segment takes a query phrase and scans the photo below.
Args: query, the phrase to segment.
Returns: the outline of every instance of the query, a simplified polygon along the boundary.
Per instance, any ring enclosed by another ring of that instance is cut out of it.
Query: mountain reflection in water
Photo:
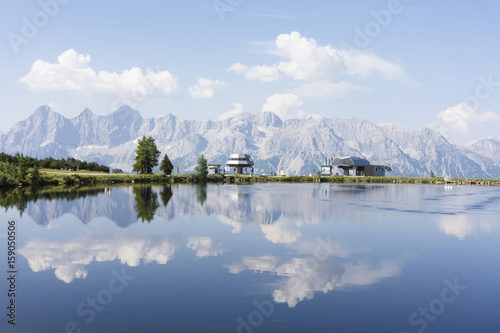
[[[424,302],[430,303],[436,295],[436,285],[455,277],[475,290],[492,289],[500,272],[493,263],[498,244],[499,188],[491,188],[406,185],[288,184],[222,185],[173,185],[156,186],[138,185],[83,189],[69,188],[62,191],[19,189],[2,191],[1,204],[19,222],[18,261],[28,269],[23,270],[23,281],[55,293],[65,289],[64,296],[49,306],[56,313],[80,304],[83,295],[94,295],[109,281],[110,271],[125,271],[136,279],[130,283],[130,292],[116,295],[119,308],[141,303],[141,317],[167,307],[172,315],[163,314],[174,332],[195,322],[189,331],[236,331],[239,316],[244,319],[255,310],[252,304],[272,301],[278,311],[262,327],[264,331],[300,331],[299,322],[314,323],[316,331],[328,331],[331,325],[339,332],[347,325],[355,331],[366,331],[370,323],[378,320],[385,325],[383,331],[408,331],[408,316]],[[139,328],[118,311],[114,317],[105,310],[100,316],[128,327]],[[32,290],[22,304],[29,314],[38,312]],[[466,299],[477,295],[468,291],[459,304],[480,304]],[[201,313],[210,313],[214,321],[203,322]],[[373,316],[367,321],[351,319],[358,316]],[[96,323],[89,331],[102,331],[103,327]],[[48,331],[62,330],[55,322]],[[198,315],[189,315],[196,307]],[[36,319],[30,319],[36,328]]]

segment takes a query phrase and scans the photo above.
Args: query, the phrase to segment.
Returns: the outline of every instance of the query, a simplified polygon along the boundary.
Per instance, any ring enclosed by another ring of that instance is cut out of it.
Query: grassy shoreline
[[[23,186],[88,186],[122,184],[160,184],[177,183],[194,184],[202,182],[196,174],[187,174],[168,176],[161,173],[153,174],[111,174],[103,172],[80,170],[80,172],[48,169],[40,169],[35,181],[29,176],[33,171],[31,168],[28,173],[28,177],[23,177],[21,181],[3,182],[0,186],[5,188]],[[329,177],[309,176],[283,176],[237,175],[232,174],[228,175],[211,175],[207,177],[206,182],[211,183],[221,183],[238,184],[261,183],[276,182],[285,183],[350,183],[409,184],[464,185],[500,186],[500,180],[490,179],[465,179],[453,178],[445,182],[443,177],[429,178],[407,177],[369,177],[333,176]]]
[[[469,185],[492,186],[500,186],[500,180],[486,179],[465,179],[453,178],[446,182],[443,177],[429,178],[405,177],[356,177],[334,176],[330,177],[306,176],[260,176],[256,175],[252,176],[246,175],[211,175],[207,177],[207,183],[226,183],[235,184],[275,182],[300,183],[370,183],[418,184],[451,185]],[[195,174],[187,174],[168,176],[161,174],[138,175],[124,174],[90,173],[52,173],[41,171],[41,175],[43,180],[43,184],[50,185],[77,185],[84,186],[120,184],[132,184],[136,183],[143,184],[147,183],[152,184],[175,183],[201,183]]]

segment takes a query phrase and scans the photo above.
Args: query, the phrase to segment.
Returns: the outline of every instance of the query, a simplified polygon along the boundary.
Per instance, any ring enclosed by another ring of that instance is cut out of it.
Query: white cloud
[[[440,221],[438,226],[439,230],[443,232],[448,235],[454,236],[461,240],[465,239],[466,237],[471,235],[476,234],[480,231],[484,232],[489,233],[493,232],[497,227],[497,223],[490,221],[469,221],[466,215],[460,216],[443,216]]]
[[[145,235],[138,235],[125,231],[116,234],[105,236],[96,234],[92,232],[68,242],[61,241],[39,240],[28,241],[18,252],[26,258],[31,269],[35,272],[43,271],[49,269],[54,269],[57,278],[67,283],[71,282],[76,278],[86,278],[88,273],[85,267],[93,262],[113,261],[118,258],[121,263],[130,266],[137,266],[142,261],[146,263],[156,262],[160,264],[165,264],[174,258],[176,247],[175,242],[169,237],[165,237]]]
[[[201,78],[197,80],[197,84],[189,88],[189,93],[192,98],[200,98],[209,99],[214,97],[216,91],[220,91],[228,85],[224,82],[219,80],[213,80],[205,78]]]
[[[265,103],[261,111],[267,111],[275,113],[282,119],[297,118],[303,118],[307,116],[300,108],[303,104],[302,100],[296,95],[291,93],[285,93],[281,94],[275,94],[267,98]]]
[[[267,255],[262,256],[254,257],[242,257],[240,263],[234,263],[229,265],[225,265],[226,268],[228,268],[229,272],[233,274],[238,274],[247,269],[261,273],[266,272],[274,272],[281,261],[279,257]]]
[[[463,103],[462,103],[455,106],[453,106],[441,111],[438,115],[438,117],[444,126],[460,132],[464,132],[468,130],[470,121],[471,123],[475,117],[475,110],[471,107]],[[446,129],[443,130],[446,131]]]
[[[294,259],[284,264],[276,269],[276,274],[289,277],[280,283],[279,288],[274,290],[273,295],[275,301],[279,303],[287,303],[289,307],[295,307],[300,301],[313,299],[314,293],[319,292],[326,293],[335,289],[339,290],[346,288],[370,286],[379,282],[384,279],[399,275],[403,265],[402,263],[393,261],[387,261],[381,262],[378,266],[373,267],[365,263],[343,265],[333,257],[320,262],[315,261],[311,256],[307,258]]]
[[[346,69],[346,74],[354,76],[366,77],[373,76],[379,76],[384,79],[389,80],[397,80],[404,79],[406,76],[401,66],[380,58],[372,54],[366,53],[342,51],[342,56]]]
[[[277,37],[275,42],[277,49],[281,51],[290,61],[280,62],[277,66],[280,70],[288,76],[297,80],[333,79],[339,76],[345,69],[341,56],[338,51],[332,48],[328,45],[322,47],[318,46],[316,41],[312,38],[302,37],[297,31],[290,34],[282,34]]]
[[[369,286],[379,282],[384,279],[399,275],[400,272],[403,266],[403,263],[398,261],[383,261],[374,267],[366,263],[352,263],[345,266],[345,272],[342,277],[342,281],[336,286],[339,288],[347,288],[359,286]]]
[[[487,110],[489,111],[479,114],[478,115],[478,120],[479,122],[498,121],[500,120],[500,115],[490,110]]]
[[[450,107],[439,112],[438,116],[441,126],[441,130],[444,134],[450,131],[456,131],[460,133],[464,133],[468,131],[471,124],[478,122],[496,121],[500,120],[500,116],[497,114],[491,111],[480,113],[472,107],[464,103],[460,103],[460,104]]]
[[[155,72],[149,69],[144,72],[141,68],[135,67],[125,70],[121,74],[113,72],[101,71],[97,72],[90,66],[91,58],[88,54],[79,54],[73,49],[69,49],[58,56],[58,62],[53,64],[39,59],[34,62],[30,72],[25,76],[20,78],[19,82],[25,83],[31,90],[39,92],[48,91],[60,91],[65,90],[88,96],[96,94],[105,94],[115,96],[129,95],[137,99],[140,98],[170,96],[175,94],[178,89],[177,78],[168,71],[161,71]]]
[[[222,114],[218,117],[218,120],[225,120],[236,116],[242,113],[243,113],[243,108],[242,104],[238,103],[233,103],[234,109]]]
[[[213,239],[210,237],[195,237],[193,236],[188,239],[187,243],[187,247],[195,251],[197,257],[217,256],[223,253],[224,250],[215,246]]]
[[[242,223],[237,221],[230,217],[227,217],[222,215],[218,215],[218,219],[224,224],[228,225],[228,226],[232,227],[232,233],[236,234],[241,232],[242,228]]]
[[[286,221],[281,220],[271,224],[264,224],[260,225],[262,231],[267,239],[273,243],[277,243],[288,244],[292,243],[298,240],[303,234],[298,230],[291,230],[290,225],[285,222]]]
[[[53,110],[59,107],[61,105],[59,104],[54,102],[50,102],[49,101],[48,106]]]
[[[261,256],[259,257],[242,257],[241,262],[234,263],[226,266],[230,273],[238,274],[247,269],[256,272],[269,272],[287,278],[278,282],[277,287],[273,292],[274,301],[280,303],[287,303],[289,307],[295,307],[300,301],[313,299],[315,292],[321,292],[326,293],[334,289],[368,286],[379,282],[384,279],[399,275],[404,263],[393,261],[383,261],[378,266],[374,267],[365,263],[343,265],[333,257],[324,258],[324,260],[319,260],[314,257],[295,258],[283,263],[280,257],[270,256]]]
[[[330,258],[314,266],[312,258],[294,259],[277,268],[278,275],[289,277],[279,283],[279,287],[273,291],[273,297],[276,303],[287,303],[289,307],[295,307],[300,301],[313,299],[315,292],[320,292],[326,293],[333,290],[337,283],[339,283],[345,270],[337,260]]]
[[[275,66],[253,66],[249,68],[248,66],[239,63],[235,63],[227,70],[236,74],[242,74],[246,80],[256,80],[266,82],[270,82],[280,80],[281,76],[278,70]]]
[[[270,65],[260,65],[249,67],[243,64],[236,63],[230,67],[229,71],[243,75],[245,79],[262,81],[267,82],[279,80],[283,75],[295,80],[318,81],[336,81],[342,74],[361,77],[378,76],[387,80],[396,80],[405,78],[405,73],[401,66],[380,58],[372,54],[359,52],[351,52],[335,49],[329,45],[319,46],[315,39],[303,37],[296,31],[289,34],[280,34],[275,41],[276,50],[269,53],[281,56],[288,60]]]

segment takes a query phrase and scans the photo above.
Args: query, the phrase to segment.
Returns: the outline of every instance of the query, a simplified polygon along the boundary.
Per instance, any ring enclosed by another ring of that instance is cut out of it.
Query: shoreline
[[[240,184],[263,183],[341,183],[350,184],[354,183],[405,184],[459,185],[482,186],[500,186],[500,180],[496,179],[467,179],[455,178],[445,181],[443,177],[428,178],[410,177],[381,177],[351,176],[283,176],[237,175],[232,174],[228,175],[209,175],[206,179],[206,183],[217,183]],[[202,183],[195,174],[186,174],[169,176],[162,174],[134,175],[124,174],[103,174],[69,173],[61,174],[41,172],[43,186],[88,186],[122,184],[165,184],[172,183],[197,184]],[[18,184],[10,187],[31,186],[28,184]]]

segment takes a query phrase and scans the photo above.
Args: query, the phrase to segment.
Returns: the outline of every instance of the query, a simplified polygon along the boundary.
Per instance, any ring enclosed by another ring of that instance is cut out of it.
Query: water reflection
[[[233,234],[240,232],[243,224],[257,223],[268,240],[274,243],[289,244],[298,240],[301,236],[300,228],[326,221],[348,221],[358,223],[376,216],[385,217],[388,213],[401,214],[401,218],[412,215],[441,215],[439,230],[462,238],[471,233],[469,229],[477,228],[477,221],[470,227],[465,221],[469,212],[495,207],[500,199],[500,193],[493,188],[468,190],[463,188],[451,192],[429,186],[342,185],[322,184],[294,184],[294,190],[290,191],[288,184],[270,184],[247,186],[207,185],[196,186],[170,185],[152,187],[143,185],[127,187],[99,188],[36,191],[17,188],[13,190],[2,190],[0,204],[5,208],[16,208],[21,215],[25,212],[33,218],[37,224],[47,226],[51,221],[69,213],[77,217],[85,224],[98,217],[106,217],[121,227],[127,227],[138,221],[149,222],[155,219],[171,220],[180,215],[207,216],[217,216],[221,222],[231,226]],[[488,233],[494,222],[485,221],[480,229]]]
[[[134,207],[134,198],[131,194],[131,188],[119,187],[114,187],[111,192],[108,187],[98,187],[94,188],[62,188],[43,190],[21,188],[11,189],[2,189],[0,205],[6,209],[17,207],[21,217],[25,211],[39,225],[46,226],[52,221],[66,214],[71,214],[77,217],[82,223],[87,224],[93,219],[100,217],[106,217],[114,222],[121,227],[127,227],[136,221]]]
[[[71,189],[60,192],[29,192],[18,189],[7,193],[2,202],[3,207],[18,207],[20,212],[26,211],[38,224],[47,225],[53,220],[67,213],[73,214],[86,224],[96,217],[105,216],[121,227],[127,227],[138,221],[149,223],[156,218],[170,220],[180,215],[212,215],[231,227],[233,233],[240,233],[244,224],[257,223],[264,237],[274,244],[294,245],[298,249],[303,248],[302,229],[305,225],[317,224],[321,221],[350,221],[359,222],[387,210],[402,213],[417,211],[421,214],[434,214],[437,207],[429,202],[440,202],[441,216],[438,228],[444,233],[463,239],[477,231],[490,232],[497,226],[494,222],[470,222],[465,214],[460,214],[464,209],[464,201],[471,207],[493,205],[498,196],[496,192],[475,198],[469,194],[447,194],[450,204],[443,204],[447,196],[425,195],[426,187],[388,187],[378,185],[356,186],[297,186],[294,192],[290,192],[287,186],[273,185],[272,190],[263,186],[261,191],[253,191],[253,186],[190,186],[168,185],[157,187],[140,185],[131,187],[115,187],[110,192],[107,188]],[[173,257],[175,247],[169,239],[159,240],[148,235],[141,238],[124,233],[98,237],[91,232],[70,242],[29,241],[21,252],[29,261],[30,266],[35,272],[53,268],[57,277],[68,283],[75,278],[84,278],[87,273],[85,266],[94,261],[119,259],[123,263],[133,266],[142,258],[147,262],[165,263]],[[386,277],[396,275],[398,264],[384,265],[378,269],[369,269],[362,265],[340,264],[331,260],[327,260],[319,264],[316,271],[310,273],[319,280],[312,282],[307,275],[300,277],[309,281],[298,295],[291,296],[286,287],[280,288],[275,301],[285,300],[289,305],[308,297],[316,291],[330,289],[334,285],[338,286],[353,284],[359,279],[353,272],[361,270],[366,277],[375,276]],[[188,238],[187,247],[195,252],[197,258],[224,254],[223,246],[215,243],[210,237],[193,237]],[[293,283],[294,273],[307,259],[295,258],[288,262],[267,267],[267,272],[288,277]],[[253,265],[248,265],[249,256],[230,267],[231,272],[246,269],[255,271],[258,265],[270,263],[260,257],[252,259]],[[401,192],[414,191],[425,198],[416,204],[413,199],[415,195]]]
[[[498,223],[491,221],[470,221],[467,215],[460,216],[442,216],[439,223],[439,230],[448,235],[454,236],[461,240],[462,240],[469,236],[476,234],[480,232],[490,233],[494,231],[497,227]]]
[[[118,259],[122,264],[130,266],[138,266],[141,261],[145,264],[153,262],[164,264],[173,259],[177,247],[175,238],[171,236],[139,235],[126,230],[103,234],[102,230],[92,229],[70,241],[48,240],[31,240],[18,252],[28,260],[29,267],[35,272],[54,269],[57,278],[69,284],[76,278],[86,278],[88,273],[86,267],[93,262],[103,262]]]
[[[287,260],[281,257],[267,255],[255,257],[242,257],[240,261],[224,266],[233,274],[239,274],[246,270],[258,273],[270,273],[284,278],[275,283],[277,287],[272,291],[273,300],[278,303],[285,303],[290,307],[295,307],[300,301],[313,299],[315,293],[320,292],[327,293],[333,290],[361,287],[368,287],[385,279],[398,276],[405,261],[385,260],[375,264],[355,260],[347,261],[340,258],[348,258],[353,254],[366,251],[361,249],[355,250],[336,244],[326,244],[323,240],[315,243],[299,244],[302,249],[313,248],[311,255],[304,257],[293,257]]]
[[[187,248],[194,250],[196,257],[201,258],[201,257],[216,256],[220,255],[226,251],[222,249],[220,244],[216,244],[212,237],[197,237],[193,236],[188,239],[187,244]]]
[[[208,185],[205,183],[203,184],[197,184],[196,187],[196,194],[197,200],[202,208],[207,199],[207,189]]]
[[[163,186],[160,193],[160,197],[162,201],[163,206],[166,207],[167,207],[168,203],[172,197],[173,193],[172,192],[171,185],[169,184]]]
[[[288,223],[283,219],[278,220],[278,221],[271,224],[261,224],[260,228],[267,239],[273,243],[277,243],[288,244],[296,242],[302,235],[298,228],[297,224],[289,220]]]
[[[62,188],[43,190],[39,188],[34,188],[30,187],[26,188],[20,187],[15,188],[0,188],[0,205],[6,209],[12,208],[16,208],[21,216],[27,208],[28,204],[36,202],[39,200],[45,200],[49,201],[53,200],[62,199],[69,201],[80,199],[84,199],[90,196],[96,196],[105,191],[105,188],[87,188],[83,190],[79,190],[74,188]],[[50,220],[42,220],[41,224],[50,222]]]
[[[160,205],[158,201],[158,193],[154,192],[151,186],[140,185],[132,188],[135,200],[135,205],[136,215],[137,219],[141,219],[142,222],[147,221],[148,223],[152,221],[155,215],[156,211]]]
[[[461,317],[459,309],[469,296],[475,298],[467,309],[484,313],[494,308],[478,306],[495,288],[499,275],[497,267],[490,263],[497,262],[500,189],[464,187],[445,189],[438,186],[396,185],[264,184],[242,186],[216,185],[193,186],[173,184],[162,186],[132,186],[31,192],[19,189],[4,192],[0,204],[10,211],[6,214],[19,220],[18,261],[23,271],[23,303],[24,318],[36,327],[36,316],[42,303],[49,313],[71,312],[68,318],[50,319],[52,326],[44,331],[58,331],[74,314],[74,307],[90,295],[105,295],[99,292],[107,285],[112,270],[120,271],[127,265],[127,273],[136,277],[129,291],[123,293],[88,327],[88,331],[108,331],[112,324],[121,323],[125,330],[141,330],[135,318],[123,316],[124,310],[137,312],[145,322],[156,323],[149,331],[197,331],[235,331],[240,317],[253,326],[254,305],[274,301],[275,311],[258,329],[264,331],[308,331],[300,324],[315,325],[312,331],[369,331],[371,323],[398,323],[374,330],[396,332],[407,326],[409,314],[439,296],[434,286],[456,276],[474,291],[446,309],[451,318]],[[59,298],[53,302],[46,303],[46,290]],[[447,320],[442,315],[436,329]]]

